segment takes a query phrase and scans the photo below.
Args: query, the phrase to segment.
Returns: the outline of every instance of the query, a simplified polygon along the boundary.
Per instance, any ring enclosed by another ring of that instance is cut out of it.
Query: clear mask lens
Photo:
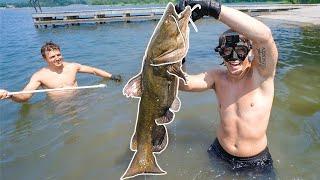
[[[245,46],[236,46],[234,49],[237,55],[242,57],[247,55],[248,53],[248,48]]]
[[[235,58],[233,53],[235,52],[238,58],[243,61],[247,55],[249,51],[248,47],[240,45],[241,46],[231,47],[224,47],[220,49],[220,52],[219,52],[222,57],[226,60],[230,59],[231,58]]]
[[[232,54],[233,50],[233,47],[224,47],[226,48],[222,48],[222,52],[223,56],[227,56]]]

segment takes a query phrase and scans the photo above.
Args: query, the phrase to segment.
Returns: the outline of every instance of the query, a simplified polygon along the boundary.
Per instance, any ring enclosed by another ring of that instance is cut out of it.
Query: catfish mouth
[[[169,16],[173,16],[175,20],[179,21],[184,18],[186,18],[186,21],[182,23],[188,23],[189,21],[190,15],[191,17],[191,12],[192,10],[190,6],[186,6],[186,7],[183,11],[178,14],[176,11],[175,7],[171,2],[167,5],[169,6],[169,10],[166,12],[168,15]],[[189,13],[185,11],[190,11],[190,14],[187,14]],[[187,18],[184,16],[188,16]]]
[[[167,7],[167,11],[165,13],[164,18],[174,23],[176,27],[176,30],[179,35],[177,36],[182,36],[182,39],[184,48],[188,48],[188,38],[187,40],[188,34],[188,25],[192,11],[190,6],[187,6],[183,11],[178,14],[176,11],[175,6],[170,2]],[[173,64],[182,61],[183,57],[178,57],[181,56],[179,52],[174,59],[179,59],[171,62],[159,63],[158,64],[156,59],[167,57],[173,56],[169,54],[174,54],[177,49],[169,49],[163,53],[159,56],[155,58],[155,62],[154,62],[149,65],[154,66],[158,66],[168,64]],[[180,48],[182,51],[181,47]]]
[[[181,18],[177,12],[176,13],[175,6],[171,3],[168,4],[169,8],[168,7],[169,10],[165,13],[168,13],[169,16],[173,16],[176,20],[180,20],[182,17]]]
[[[192,24],[192,21],[190,17],[192,12],[195,8],[200,8],[197,5],[193,8],[186,6],[184,10],[178,14],[175,7],[172,3],[168,3],[166,10],[163,16],[160,21],[160,25],[158,24],[156,32],[161,34],[155,37],[157,44],[152,47],[161,47],[159,51],[154,51],[157,53],[151,55],[151,60],[150,66],[158,66],[168,64],[172,64],[183,61],[182,60],[185,56],[189,47],[189,23],[190,21],[197,32],[197,28]],[[161,46],[162,40],[169,44],[174,46],[170,47],[170,46]]]
[[[171,15],[177,20],[179,20],[183,17],[180,17],[178,13],[176,11],[174,6],[172,4],[173,8]]]

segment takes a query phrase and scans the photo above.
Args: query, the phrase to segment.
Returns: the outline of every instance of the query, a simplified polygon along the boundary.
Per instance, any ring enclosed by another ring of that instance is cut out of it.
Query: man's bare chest
[[[60,73],[52,72],[48,72],[43,75],[41,82],[42,86],[45,86],[45,88],[58,88],[72,86],[76,83],[76,71],[70,70],[71,69],[68,69],[64,70]]]
[[[249,119],[253,118],[251,116],[255,117],[259,117],[261,116],[271,109],[272,102],[273,98],[273,92],[269,92],[265,90],[257,83],[253,81],[245,81],[238,83],[231,83],[227,82],[223,83],[220,83],[220,86],[216,86],[216,93],[218,100],[219,104],[219,108],[220,114],[224,114],[226,116],[232,116],[240,118]]]

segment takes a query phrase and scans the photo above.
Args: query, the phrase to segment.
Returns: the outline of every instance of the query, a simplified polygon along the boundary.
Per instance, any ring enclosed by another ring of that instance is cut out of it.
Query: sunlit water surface
[[[128,79],[140,71],[141,63],[147,43],[157,22],[155,21],[126,23],[113,23],[102,25],[75,26],[49,29],[34,29],[31,17],[32,9],[9,9],[0,11],[1,28],[0,59],[0,88],[17,91],[23,88],[32,74],[45,64],[40,55],[40,48],[44,42],[52,40],[60,45],[66,61],[72,61],[101,68],[116,74],[123,74],[124,82],[120,83],[109,82],[90,75],[78,74],[78,85],[88,85],[107,83],[108,87],[104,89],[83,90],[74,98],[60,102],[52,102],[43,94],[36,94],[29,103],[22,104],[14,103],[9,100],[0,101],[0,125],[1,129],[0,140],[0,179],[119,179],[126,169],[133,154],[129,149],[129,141],[134,129],[138,99],[125,99],[122,93],[122,89]],[[304,27],[276,21],[263,20],[271,29],[279,50],[279,60],[275,82],[275,96],[268,131],[269,147],[279,179],[317,179],[320,174],[320,91],[320,27]],[[180,92],[179,96],[182,102],[181,110],[176,115],[174,122],[167,126],[169,133],[169,144],[166,150],[157,157],[160,166],[168,172],[165,176],[141,176],[134,179],[191,179],[240,178],[212,167],[206,151],[215,138],[216,128],[219,122],[216,99],[213,90],[202,93],[190,93]],[[211,19],[197,21],[199,32],[190,31],[190,49],[188,54],[187,69],[188,73],[193,74],[218,66],[221,60],[213,50],[217,44],[219,34],[228,28],[223,24]]]

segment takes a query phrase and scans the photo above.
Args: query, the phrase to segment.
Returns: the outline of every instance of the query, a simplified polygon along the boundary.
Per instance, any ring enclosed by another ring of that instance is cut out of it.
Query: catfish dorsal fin
[[[125,86],[123,90],[123,94],[127,97],[141,97],[142,93],[142,77],[140,73],[139,75],[138,75],[130,80],[128,82]]]

